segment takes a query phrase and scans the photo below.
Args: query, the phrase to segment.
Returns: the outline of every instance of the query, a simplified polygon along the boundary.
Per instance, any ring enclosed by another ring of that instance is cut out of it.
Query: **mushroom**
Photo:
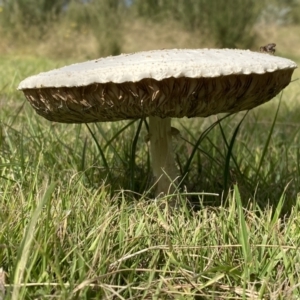
[[[170,191],[170,184],[176,180],[178,173],[171,145],[172,133],[171,118],[196,117],[205,117],[220,113],[232,113],[251,109],[271,99],[290,83],[292,74],[297,65],[291,60],[248,50],[228,49],[172,49],[148,51],[109,57],[71,65],[27,78],[20,83],[18,89],[23,91],[26,97],[38,114],[51,121],[67,123],[80,123],[114,121],[149,117],[149,136],[153,175],[158,182],[156,191],[157,195],[161,193],[166,194]]]

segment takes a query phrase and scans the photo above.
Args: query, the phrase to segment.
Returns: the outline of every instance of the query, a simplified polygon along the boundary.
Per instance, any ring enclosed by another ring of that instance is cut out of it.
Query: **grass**
[[[180,130],[181,135],[174,146],[177,154],[176,159],[182,173],[189,170],[182,183],[183,192],[174,195],[183,207],[170,215],[167,205],[168,196],[158,202],[152,199],[148,144],[143,141],[148,129],[143,122],[122,122],[82,125],[70,125],[51,123],[37,116],[21,94],[15,90],[20,80],[35,73],[64,65],[69,61],[6,55],[0,57],[0,266],[6,272],[5,284],[0,270],[0,291],[4,284],[8,299],[300,299],[299,215],[300,166],[299,133],[297,106],[299,102],[299,82],[295,81],[284,92],[269,103],[251,111],[223,118],[214,116],[203,120],[175,120],[173,125]],[[195,209],[190,208],[188,200],[195,204]]]

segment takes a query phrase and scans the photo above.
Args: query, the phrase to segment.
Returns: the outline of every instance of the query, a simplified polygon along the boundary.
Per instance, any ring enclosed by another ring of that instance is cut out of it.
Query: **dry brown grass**
[[[97,45],[99,42],[91,30],[87,28],[78,30],[78,24],[65,21],[52,26],[49,30],[48,34],[41,38],[33,40],[24,32],[22,36],[14,37],[7,37],[5,34],[1,33],[0,53],[21,54],[36,56],[43,56],[62,59],[69,58],[75,61],[96,58],[100,56]],[[126,53],[145,50],[171,48],[211,48],[215,46],[214,42],[207,36],[203,36],[200,32],[190,32],[174,21],[167,21],[164,23],[156,23],[149,20],[139,19],[132,20],[124,20],[121,29],[121,52]],[[271,24],[256,27],[257,36],[257,41],[252,50],[257,50],[261,45],[272,42],[277,43],[276,55],[285,56],[297,61],[300,56],[300,47],[299,26],[293,25],[279,27],[275,25]]]
[[[4,299],[5,291],[5,271],[4,273],[3,268],[0,268],[0,300],[3,300]]]
[[[123,50],[125,52],[133,52],[137,51],[170,48],[210,48],[214,46],[213,42],[209,38],[202,36],[200,32],[190,32],[184,29],[177,22],[167,22],[164,24],[159,24],[148,21],[139,20],[135,20],[132,22],[127,22],[124,26],[124,31],[123,35],[124,39]]]
[[[32,40],[25,34],[17,39],[13,37],[7,37],[2,40],[0,47],[0,53],[14,53],[37,56],[45,56],[53,58],[68,58],[72,57],[76,60],[96,58],[102,55],[97,52],[97,37],[87,28],[77,31],[76,24],[65,22],[55,26],[49,30],[48,34],[41,39]],[[209,39],[202,37],[200,32],[189,32],[185,30],[177,22],[167,22],[164,24],[159,24],[139,19],[131,21],[124,21],[121,31],[121,51],[124,53],[155,49],[172,48],[196,48],[213,47],[214,45]]]

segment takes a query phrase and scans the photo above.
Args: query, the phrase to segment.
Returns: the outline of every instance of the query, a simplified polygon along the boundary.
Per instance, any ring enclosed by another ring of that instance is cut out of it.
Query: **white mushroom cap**
[[[123,119],[135,119],[148,116],[169,117],[185,117],[206,116],[222,112],[236,112],[241,110],[250,109],[271,99],[290,83],[292,72],[297,66],[293,61],[275,56],[246,50],[220,49],[203,49],[185,50],[174,49],[150,51],[114,56],[72,65],[30,77],[21,82],[18,89],[23,91],[29,101],[39,114],[50,120],[69,123],[80,123],[102,121],[111,121]]]
[[[124,54],[117,56],[113,56],[71,65],[30,77],[21,82],[18,88],[19,90],[52,87],[72,87],[85,86],[96,83],[106,83],[111,82],[115,83],[136,82],[146,78],[151,78],[159,81],[170,77],[179,78],[183,77],[194,78],[209,78],[237,74],[263,74],[267,72],[272,72],[283,69],[296,68],[296,64],[292,61],[287,59],[246,50],[222,49],[174,49],[172,50],[160,50],[140,52],[129,54]]]

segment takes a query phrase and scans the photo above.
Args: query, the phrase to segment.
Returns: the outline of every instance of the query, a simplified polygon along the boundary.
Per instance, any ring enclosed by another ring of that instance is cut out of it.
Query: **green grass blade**
[[[108,146],[110,146],[112,142],[118,138],[122,132],[123,132],[128,128],[132,126],[136,121],[137,120],[133,120],[129,122],[124,126],[115,132],[115,133],[112,138],[110,138],[107,142],[106,140],[106,145],[104,147],[105,150]],[[105,139],[105,135],[101,130],[101,133],[104,139]]]
[[[200,144],[203,140],[216,125],[225,119],[232,115],[233,114],[227,114],[227,115],[219,119],[202,132],[194,145],[191,153],[186,163],[183,168],[183,172],[182,177],[186,177],[185,176],[188,172],[193,159],[196,152],[197,151]],[[188,132],[189,132],[188,128],[182,125],[184,129]]]
[[[286,197],[286,192],[288,185],[287,185],[284,190],[279,200],[273,215],[270,224],[270,229],[273,229],[274,226],[278,221],[281,215],[284,204]]]
[[[247,111],[242,118],[236,127],[233,134],[229,145],[228,144],[224,131],[222,127],[221,123],[218,123],[223,139],[224,142],[227,148],[227,152],[225,160],[224,176],[223,174],[224,180],[224,185],[223,187],[224,191],[227,191],[228,187],[229,176],[230,172],[230,162],[231,156],[234,161],[235,159],[232,152],[235,141],[241,125],[245,118],[248,113],[248,111]],[[238,168],[240,174],[241,172],[238,165],[236,161],[235,162],[235,163]]]
[[[81,162],[79,171],[84,171],[85,169],[86,154],[87,148],[87,138],[85,138],[83,147],[82,152],[81,158]]]
[[[251,249],[249,242],[249,235],[247,227],[241,199],[239,190],[237,185],[235,185],[234,188],[234,192],[236,203],[237,201],[238,216],[239,224],[238,222],[239,230],[239,236],[238,234],[239,241],[242,246],[242,250],[244,259],[244,270],[243,277],[245,284],[248,279],[249,279],[250,273],[249,268],[252,262],[252,258]]]
[[[112,142],[113,141],[109,142],[109,151],[113,153],[122,163],[124,166],[125,164],[125,163],[124,159],[121,154],[116,148]],[[99,131],[102,137],[106,142],[107,139],[107,132],[105,132],[102,128],[100,124],[96,123],[94,125],[96,126],[98,133]],[[107,148],[105,144],[102,148],[104,152]],[[123,127],[120,131],[122,131]],[[119,135],[118,133],[117,136]]]
[[[108,174],[108,178],[109,178],[111,182],[112,178],[109,166],[104,153],[95,135],[88,124],[86,122],[86,125],[96,145],[98,151],[102,159],[102,161],[106,170],[107,174]]]
[[[136,152],[138,140],[143,122],[143,119],[140,120],[140,121],[134,137],[131,147],[131,152],[129,165],[130,173],[130,189],[133,191],[135,191],[135,172],[136,164],[135,160],[136,156]]]
[[[44,195],[42,199],[38,204],[32,215],[32,216],[26,230],[24,237],[23,237],[17,258],[17,262],[14,275],[14,287],[12,293],[12,300],[18,300],[20,296],[20,286],[22,282],[26,268],[27,263],[30,252],[30,248],[34,238],[35,228],[37,224],[39,217],[46,202],[49,201],[51,196],[54,191],[56,185],[55,183],[51,183]]]
[[[276,112],[275,113],[271,127],[265,143],[258,167],[256,171],[255,180],[255,182],[257,182],[259,177],[259,174],[267,152],[270,143],[271,137],[273,133],[276,121],[278,116],[279,110],[283,93],[282,91],[280,97]]]

